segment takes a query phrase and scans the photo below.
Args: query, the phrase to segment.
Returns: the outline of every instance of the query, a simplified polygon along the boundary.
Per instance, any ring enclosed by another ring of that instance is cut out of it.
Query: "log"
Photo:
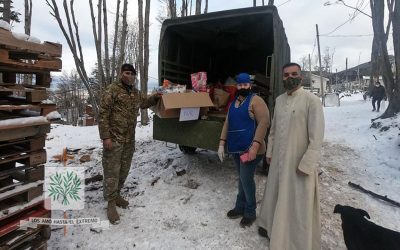
[[[400,203],[391,199],[389,199],[386,195],[384,196],[380,195],[366,189],[365,189],[361,186],[357,184],[350,182],[347,184],[352,187],[365,193],[369,194],[373,197],[388,202],[393,205],[399,207],[400,207]]]

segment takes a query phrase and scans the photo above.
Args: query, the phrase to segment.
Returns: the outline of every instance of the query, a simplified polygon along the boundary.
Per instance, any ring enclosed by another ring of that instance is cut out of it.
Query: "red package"
[[[201,92],[206,92],[207,78],[207,73],[205,72],[199,72],[191,74],[191,78],[192,86],[193,90]]]

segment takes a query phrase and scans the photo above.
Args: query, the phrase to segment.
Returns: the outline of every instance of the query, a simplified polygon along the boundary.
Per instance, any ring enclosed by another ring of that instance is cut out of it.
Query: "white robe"
[[[258,219],[259,225],[268,231],[268,235],[270,239],[270,250],[317,250],[321,249],[320,243],[321,239],[320,212],[317,166],[324,135],[324,120],[322,104],[318,97],[302,88],[289,95],[285,93],[279,96],[276,100],[274,115],[268,141],[267,156],[272,158],[266,187]],[[307,176],[299,176],[296,172],[296,168],[307,174]]]

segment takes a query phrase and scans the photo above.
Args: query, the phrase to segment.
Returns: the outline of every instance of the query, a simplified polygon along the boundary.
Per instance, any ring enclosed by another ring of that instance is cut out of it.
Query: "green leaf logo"
[[[59,201],[63,205],[69,205],[71,200],[77,201],[82,199],[78,196],[78,192],[81,188],[81,181],[76,173],[72,171],[68,171],[62,174],[56,173],[49,177],[51,181],[48,189],[49,197],[54,201]]]

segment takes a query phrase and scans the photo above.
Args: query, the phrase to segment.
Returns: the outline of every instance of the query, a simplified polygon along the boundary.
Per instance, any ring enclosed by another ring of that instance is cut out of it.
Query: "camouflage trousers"
[[[135,151],[135,142],[123,143],[112,141],[112,147],[109,151],[103,148],[103,156],[102,161],[104,177],[103,184],[103,194],[106,201],[115,200],[120,193],[120,192],[129,173],[130,168],[134,151]]]

